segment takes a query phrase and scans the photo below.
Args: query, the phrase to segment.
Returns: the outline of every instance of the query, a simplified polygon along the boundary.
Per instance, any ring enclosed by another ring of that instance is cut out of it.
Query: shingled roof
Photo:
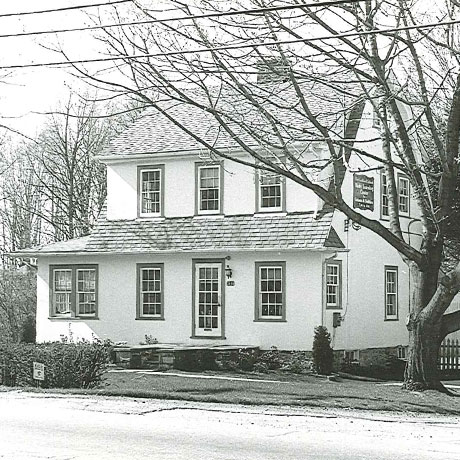
[[[168,218],[158,221],[140,220],[109,220],[101,218],[89,236],[52,244],[18,252],[17,256],[37,256],[49,254],[141,254],[169,252],[195,252],[239,250],[282,250],[297,249],[302,250],[343,249],[344,245],[331,225],[333,212],[323,213],[316,217],[311,213],[297,213],[284,216],[256,216],[250,215],[228,216],[220,218],[204,218],[188,217]]]
[[[158,102],[158,108],[149,108],[144,110],[139,119],[113,140],[108,145],[100,154],[101,157],[147,154],[200,150],[204,148],[200,142],[179,127],[184,125],[190,132],[217,148],[229,148],[238,147],[236,136],[250,146],[269,145],[279,145],[278,133],[288,143],[306,142],[320,135],[305,115],[299,96],[288,82],[250,87],[250,93],[256,103],[249,102],[248,98],[238,93],[220,89],[213,102],[222,115],[223,119],[235,134],[231,137],[220,125],[212,114],[187,102],[169,100]],[[357,99],[356,95],[345,97],[353,91],[358,93],[355,87],[338,90],[343,84],[332,85],[315,81],[302,84],[303,93],[311,111],[331,133],[343,133],[344,114],[349,112],[356,103]],[[188,96],[206,106],[211,105],[203,96],[190,92]],[[275,121],[276,131],[270,121]],[[160,110],[166,111],[167,115],[161,114]]]

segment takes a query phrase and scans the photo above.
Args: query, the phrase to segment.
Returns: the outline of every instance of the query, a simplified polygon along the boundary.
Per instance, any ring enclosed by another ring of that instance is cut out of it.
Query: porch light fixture
[[[227,279],[231,279],[232,277],[232,270],[229,266],[228,263],[225,269],[225,272]]]

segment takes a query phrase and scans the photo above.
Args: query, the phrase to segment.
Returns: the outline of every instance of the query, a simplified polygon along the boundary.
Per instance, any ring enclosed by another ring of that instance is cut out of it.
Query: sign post
[[[45,377],[45,365],[42,363],[37,362],[33,362],[33,378],[36,382],[38,387],[41,381],[43,381]]]

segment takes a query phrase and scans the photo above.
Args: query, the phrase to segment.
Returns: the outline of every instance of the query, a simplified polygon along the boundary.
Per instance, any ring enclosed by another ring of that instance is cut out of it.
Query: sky
[[[31,112],[44,112],[56,109],[60,101],[67,101],[70,87],[78,91],[82,87],[82,83],[75,79],[65,69],[43,68],[22,69],[9,71],[0,70],[0,125],[6,125],[31,137],[39,131],[45,120],[44,115],[35,115]],[[97,43],[92,37],[91,32],[83,31],[55,35],[0,38],[0,66],[58,61],[63,61],[62,56],[45,48],[61,43],[71,59],[92,58],[98,55]],[[47,14],[27,15],[19,17],[1,17],[2,14],[31,11],[105,2],[110,0],[26,0],[5,1],[0,1],[0,35],[43,30],[60,29],[70,27],[81,27],[91,23],[85,13],[79,10],[74,10]],[[98,9],[90,9],[85,11],[96,13]]]

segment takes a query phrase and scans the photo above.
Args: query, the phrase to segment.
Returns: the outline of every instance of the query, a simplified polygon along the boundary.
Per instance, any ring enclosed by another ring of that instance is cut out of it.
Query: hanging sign
[[[353,179],[353,207],[364,210],[374,210],[374,178],[361,174],[354,174]]]

